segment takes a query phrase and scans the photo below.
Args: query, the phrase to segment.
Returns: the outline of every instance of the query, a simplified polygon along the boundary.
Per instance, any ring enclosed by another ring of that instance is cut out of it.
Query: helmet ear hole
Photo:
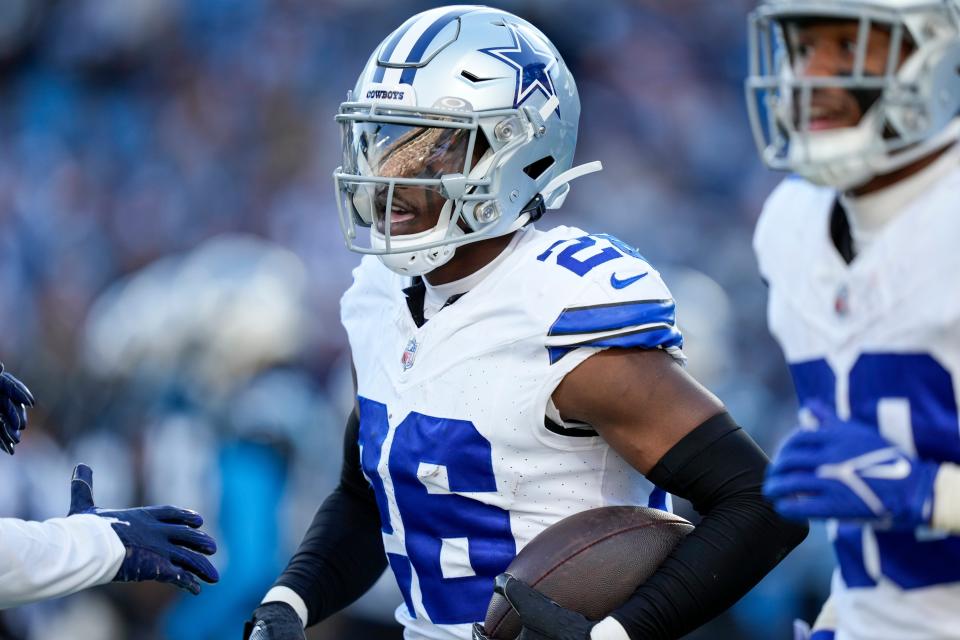
[[[470,164],[471,168],[476,167],[485,153],[491,149],[491,146],[482,128],[478,127],[476,131],[473,153]]]
[[[530,164],[523,168],[524,173],[533,180],[537,180],[540,176],[554,164],[555,160],[552,156],[547,156]]]

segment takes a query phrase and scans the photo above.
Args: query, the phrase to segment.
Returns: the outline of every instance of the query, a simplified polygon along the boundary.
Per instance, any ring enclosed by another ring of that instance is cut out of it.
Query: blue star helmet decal
[[[514,40],[514,46],[485,48],[478,51],[498,59],[516,70],[516,90],[514,102],[514,108],[521,106],[535,91],[539,91],[546,99],[557,94],[550,73],[557,64],[558,60],[546,47],[537,36],[512,24],[506,24]],[[555,113],[560,116],[559,106]]]

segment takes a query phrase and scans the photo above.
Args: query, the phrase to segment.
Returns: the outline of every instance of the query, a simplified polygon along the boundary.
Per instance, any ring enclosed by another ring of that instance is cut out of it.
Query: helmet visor
[[[372,226],[375,232],[388,237],[394,235],[412,236],[428,231],[436,226],[449,194],[444,193],[441,180],[442,176],[465,175],[470,171],[468,151],[473,147],[474,130],[456,127],[428,126],[372,121],[344,123],[344,169],[361,179],[352,183],[352,206],[364,223]],[[373,182],[364,179],[380,179]]]
[[[350,173],[366,177],[403,178],[436,180],[444,175],[468,173],[468,151],[473,145],[473,131],[468,129],[372,122],[344,123],[344,168]]]

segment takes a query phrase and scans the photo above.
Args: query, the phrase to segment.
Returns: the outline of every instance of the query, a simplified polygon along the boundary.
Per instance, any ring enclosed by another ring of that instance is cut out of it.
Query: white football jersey
[[[885,437],[910,454],[937,461],[960,462],[957,383],[960,379],[960,170],[958,166],[925,192],[882,229],[870,245],[848,265],[839,255],[830,237],[831,214],[837,193],[796,178],[786,179],[768,199],[753,240],[762,274],[769,285],[768,325],[785,353],[801,404],[816,398],[835,408],[838,415],[875,425]],[[880,531],[864,525],[831,526],[838,563],[832,590],[838,617],[838,640],[923,640],[960,638],[960,538],[923,529],[910,532]]]
[[[590,508],[628,504],[668,508],[667,496],[622,460],[598,435],[581,425],[557,425],[545,419],[554,410],[550,396],[565,375],[592,354],[609,347],[663,348],[679,359],[682,339],[674,320],[674,304],[658,273],[634,250],[613,238],[562,226],[547,232],[526,228],[510,252],[477,286],[418,328],[412,318],[404,291],[411,281],[386,269],[376,257],[365,257],[354,273],[354,283],[342,299],[342,314],[356,366],[360,413],[360,462],[377,498],[386,553],[405,600],[396,610],[407,639],[470,639],[472,623],[484,621],[494,579],[535,535],[562,518]]]

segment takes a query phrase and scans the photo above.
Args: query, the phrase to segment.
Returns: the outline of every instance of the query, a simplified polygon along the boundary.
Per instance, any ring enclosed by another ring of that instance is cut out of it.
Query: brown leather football
[[[625,602],[629,597],[658,567],[678,542],[695,528],[690,522],[674,514],[646,507],[617,506],[593,509],[570,516],[545,529],[520,551],[506,571],[544,594],[562,606],[576,611],[593,620],[601,619]],[[521,630],[519,618],[504,597],[494,594],[489,605],[484,624],[488,637],[500,640],[515,640]]]

